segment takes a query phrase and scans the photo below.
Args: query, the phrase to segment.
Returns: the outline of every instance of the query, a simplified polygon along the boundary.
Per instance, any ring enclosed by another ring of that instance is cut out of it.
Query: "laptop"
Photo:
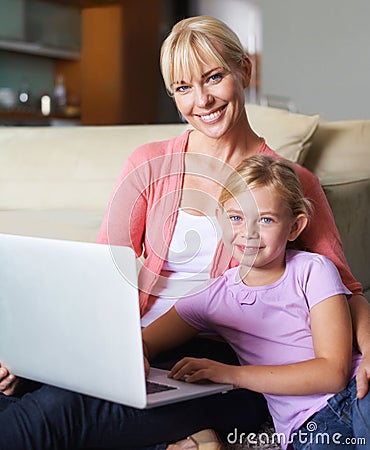
[[[132,248],[81,242],[12,235],[0,234],[0,362],[16,375],[107,400],[138,408],[148,408],[231,390],[233,386],[213,383],[193,384],[169,379],[166,371],[152,368],[146,381],[144,370],[137,282],[136,258]],[[147,386],[153,384],[158,392],[148,393]]]

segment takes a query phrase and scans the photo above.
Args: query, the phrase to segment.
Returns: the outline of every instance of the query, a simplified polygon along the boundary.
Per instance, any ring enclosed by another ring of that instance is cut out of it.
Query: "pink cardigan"
[[[145,314],[155,300],[155,285],[161,271],[174,230],[181,198],[184,173],[184,158],[189,136],[191,130],[187,130],[181,136],[165,141],[145,144],[134,151],[128,159],[119,177],[108,207],[97,239],[98,243],[129,246],[133,248],[138,258],[144,253],[145,261],[139,273],[140,299],[141,315]],[[355,280],[349,268],[344,255],[338,231],[335,225],[333,216],[324,193],[316,176],[296,163],[295,167],[300,179],[306,197],[310,199],[314,207],[314,216],[301,238],[302,243],[308,250],[328,256],[337,267],[344,283],[353,293],[362,293],[361,284]],[[221,241],[216,251],[211,270],[211,277],[219,276],[229,268],[238,265],[237,261],[231,257]],[[281,157],[263,142],[258,152],[278,158]]]

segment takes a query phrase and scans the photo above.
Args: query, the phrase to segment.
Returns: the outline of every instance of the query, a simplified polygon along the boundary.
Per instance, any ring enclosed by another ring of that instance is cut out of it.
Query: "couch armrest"
[[[341,181],[332,181],[329,179],[321,179],[321,183],[333,212],[336,224],[340,234],[345,255],[352,272],[356,279],[362,283],[365,295],[370,302],[370,211],[369,207],[370,203],[370,177],[352,180],[348,178]]]

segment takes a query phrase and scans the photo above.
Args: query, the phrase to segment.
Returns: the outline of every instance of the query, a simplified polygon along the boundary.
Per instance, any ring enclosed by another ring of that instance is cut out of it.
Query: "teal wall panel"
[[[26,83],[28,84],[32,97],[33,102],[37,103],[42,92],[46,92],[52,94],[54,83],[54,61],[41,57],[3,51],[0,51],[0,87],[8,87],[17,91]]]

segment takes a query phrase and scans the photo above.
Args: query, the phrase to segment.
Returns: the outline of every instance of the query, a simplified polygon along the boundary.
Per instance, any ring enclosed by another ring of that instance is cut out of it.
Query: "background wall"
[[[262,48],[262,24],[261,9],[259,4],[259,0],[229,0],[226,2],[223,0],[189,0],[189,15],[210,15],[223,21],[230,26],[231,29],[236,32],[240,40],[244,47],[248,52],[253,62],[253,72],[250,86],[246,94],[248,101],[252,103],[258,103],[259,97],[259,59]]]
[[[261,81],[259,97],[269,95],[286,97],[293,101],[299,112],[308,114],[319,113],[326,120],[366,118],[370,120],[370,28],[369,24],[370,12],[370,0],[364,0],[239,0],[190,0],[192,14],[210,14],[223,20],[237,32],[244,44],[248,44],[248,33],[252,26],[252,31],[257,37],[257,51],[261,49]],[[259,24],[253,24],[252,20],[261,20],[261,30]]]
[[[258,0],[262,11],[263,29],[263,44],[261,73],[262,77],[262,93],[286,96],[294,101],[299,111],[309,114],[318,113],[326,120],[347,119],[370,119],[370,28],[369,24],[370,12],[370,0],[311,0],[307,1],[287,0],[272,1],[268,0]]]
[[[227,2],[224,0],[190,0],[190,15],[197,14],[211,15],[224,21],[237,33],[243,45],[252,53],[261,51],[261,39],[262,35],[259,0],[228,0]]]

